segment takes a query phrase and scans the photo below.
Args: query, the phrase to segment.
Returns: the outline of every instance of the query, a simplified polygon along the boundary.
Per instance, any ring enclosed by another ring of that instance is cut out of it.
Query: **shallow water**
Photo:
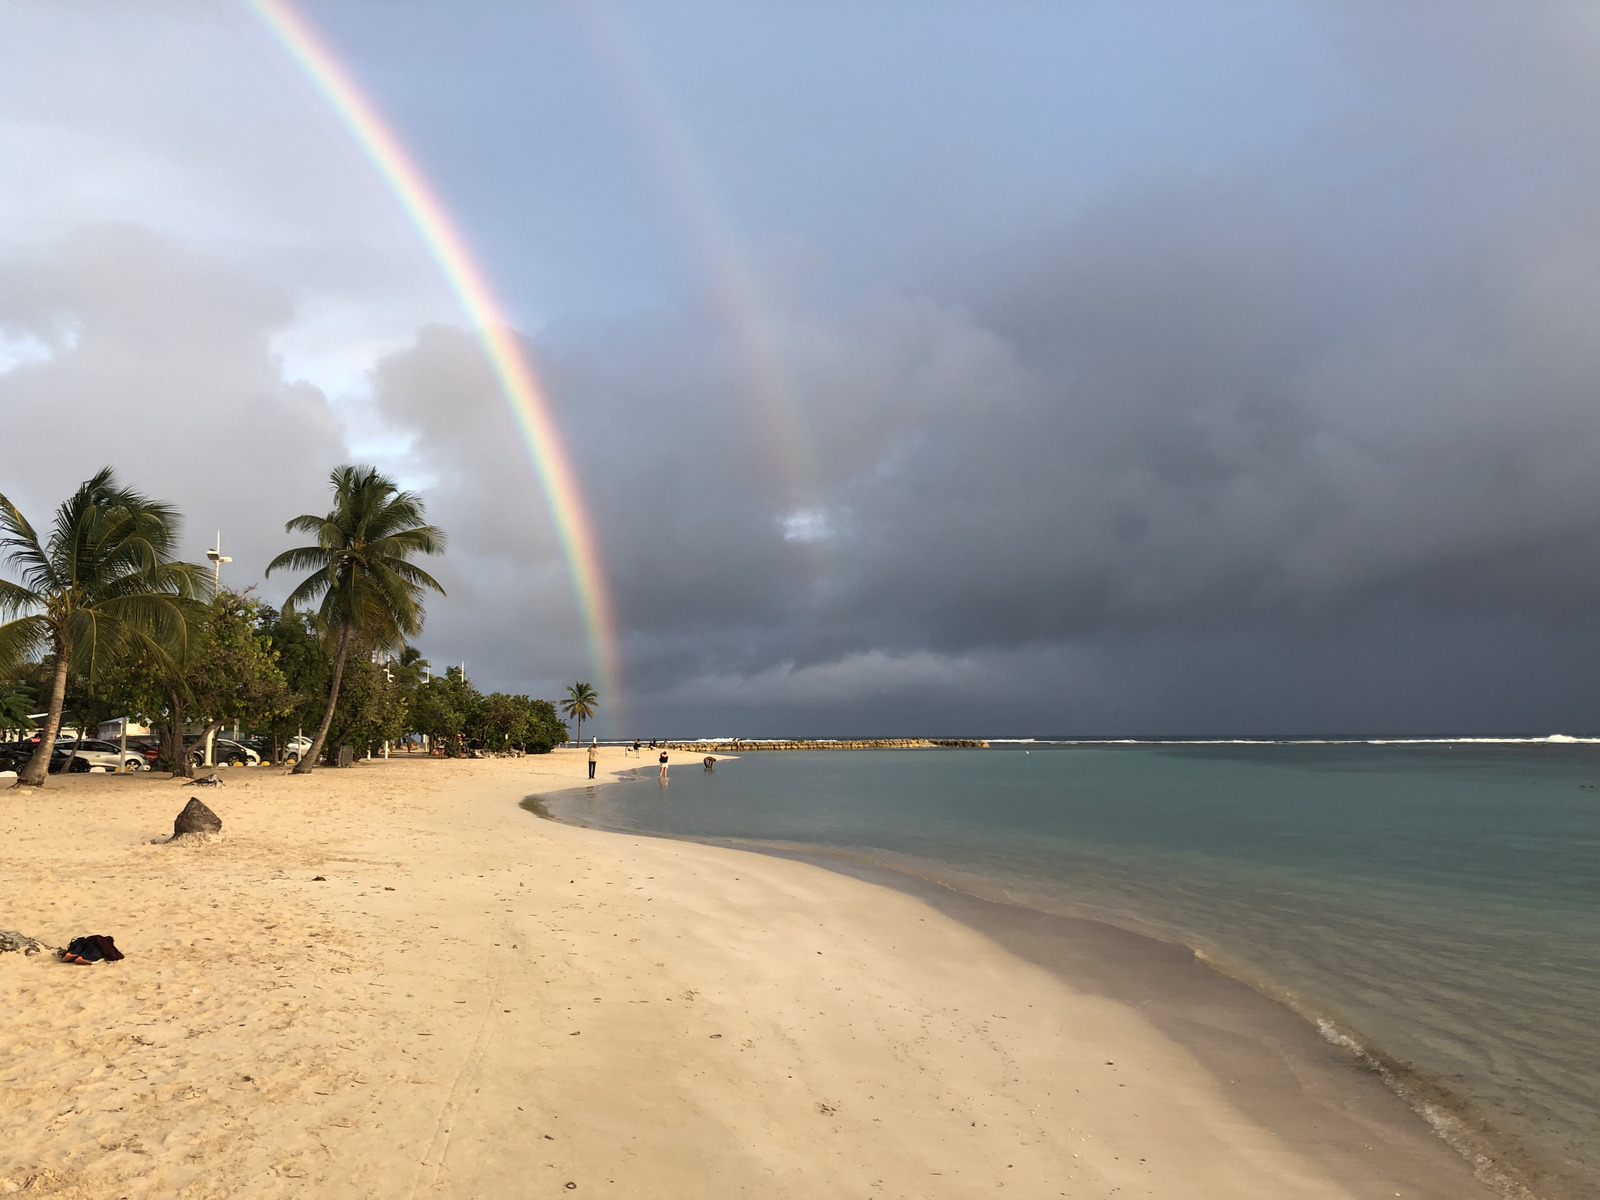
[[[1600,1196],[1600,790],[1600,747],[1589,745],[1253,745],[1071,746],[1035,744],[987,750],[751,753],[707,773],[681,753],[665,789],[648,762],[636,783],[551,797],[552,815],[607,826],[675,835],[850,851],[929,875],[970,891],[1055,912],[1096,916],[1195,946],[1254,985],[1336,1025],[1466,1104],[1467,1124],[1480,1117],[1543,1164],[1542,1194]]]

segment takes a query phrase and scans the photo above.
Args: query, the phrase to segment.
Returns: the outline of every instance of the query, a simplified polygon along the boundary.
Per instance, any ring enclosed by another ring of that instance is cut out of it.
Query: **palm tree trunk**
[[[40,743],[33,756],[20,774],[16,786],[42,786],[46,781],[49,764],[60,728],[68,679],[70,654],[68,648],[58,642],[56,648],[56,663],[51,692]]]
[[[168,698],[170,721],[162,731],[163,753],[171,769],[173,778],[194,778],[193,770],[184,751],[184,706],[182,698],[175,690],[168,688]]]
[[[70,771],[83,741],[83,718],[81,712],[75,710],[74,714],[76,722],[76,733],[71,752],[69,754],[63,770]]]
[[[203,753],[205,747],[212,735],[220,731],[226,723],[224,720],[217,720],[210,723],[203,729],[194,742],[194,747]],[[195,771],[191,753],[185,753],[182,757],[185,777],[194,779]],[[212,766],[216,765],[213,761]]]
[[[334,713],[342,680],[342,675],[352,637],[351,627],[346,624],[341,631],[336,652],[328,702],[320,726],[311,746],[293,768],[293,774],[310,773],[321,754]]]

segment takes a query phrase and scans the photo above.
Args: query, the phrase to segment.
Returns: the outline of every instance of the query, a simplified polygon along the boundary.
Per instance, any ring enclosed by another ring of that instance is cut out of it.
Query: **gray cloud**
[[[300,510],[325,510],[327,472],[346,455],[341,427],[320,390],[285,378],[270,341],[293,313],[289,294],[235,262],[186,249],[163,235],[133,226],[85,227],[55,245],[6,252],[0,264],[0,329],[12,343],[31,342],[35,352],[0,373],[0,411],[8,415],[8,452],[0,486],[38,524],[75,485],[103,464],[114,464],[123,480],[179,507],[187,519],[184,554],[199,560],[219,527],[235,564],[227,570],[235,584],[255,582],[269,557],[285,546],[282,523]]]
[[[1015,655],[1140,658],[1139,640],[1165,648],[1173,675],[1138,704],[1109,704],[1130,723],[1221,726],[1272,717],[1235,690],[1219,711],[1214,682],[1187,672],[1206,645],[1256,649],[1237,674],[1300,699],[1278,718],[1310,727],[1342,710],[1339,662],[1391,655],[1399,675],[1360,676],[1409,700],[1383,719],[1424,724],[1452,712],[1463,671],[1439,669],[1453,655],[1480,662],[1484,721],[1585,719],[1576,678],[1559,666],[1600,597],[1595,520],[1600,504],[1593,380],[1600,377],[1600,188],[1582,147],[1595,144],[1595,105],[1570,106],[1594,87],[1595,43],[1570,40],[1572,11],[1553,9],[1523,27],[1484,14],[1474,33],[1432,43],[1421,80],[1406,71],[1442,22],[1370,13],[1342,27],[1373,104],[1286,150],[1208,172],[1170,172],[1127,181],[1055,221],[985,237],[980,261],[945,252],[918,285],[850,299],[793,299],[772,315],[817,472],[796,491],[716,315],[685,307],[544,333],[536,344],[597,514],[644,710],[813,723],[864,696],[908,714],[916,692],[970,708]],[[434,332],[380,370],[379,404],[392,420],[427,431],[431,459],[462,484],[451,509],[551,577],[549,533],[505,527],[503,497],[526,492],[526,475],[493,402],[446,403],[448,372],[474,372],[472,347]],[[1486,628],[1562,689],[1558,703],[1500,703],[1485,693],[1508,667],[1482,644]],[[1100,678],[1024,675],[1047,713],[1096,722],[1078,701]],[[1314,664],[1330,673],[1320,701],[1282,683]]]

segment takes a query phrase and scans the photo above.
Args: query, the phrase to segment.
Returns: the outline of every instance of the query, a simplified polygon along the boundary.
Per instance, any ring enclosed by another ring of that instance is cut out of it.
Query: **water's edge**
[[[1488,1191],[1511,1200],[1579,1200],[1562,1192],[1540,1190],[1547,1172],[1521,1145],[1429,1074],[1392,1058],[1351,1029],[1343,1028],[1252,971],[1236,970],[1204,949],[1135,922],[1132,928],[1105,915],[1065,915],[979,895],[933,873],[854,852],[755,840],[659,833],[555,815],[545,801],[626,782],[617,778],[602,784],[551,790],[524,798],[519,806],[544,820],[601,831],[729,848],[798,861],[914,896],[1028,961],[1049,971],[1075,990],[1093,992],[1135,1008],[1191,1052],[1224,1085],[1283,1066],[1301,1087],[1309,1070],[1328,1093],[1316,1101],[1319,1121],[1350,1124],[1351,1144],[1373,1151],[1372,1138],[1391,1144],[1385,1177],[1430,1192],[1441,1165],[1415,1143],[1403,1151],[1386,1133],[1405,1135],[1414,1131],[1364,1124],[1352,1117],[1373,1104],[1361,1091],[1376,1088],[1405,1107],[1389,1114],[1389,1124],[1419,1123],[1428,1141],[1456,1164],[1463,1162]],[[1233,1092],[1249,1116],[1299,1144],[1326,1140],[1326,1131],[1286,1118],[1284,1097],[1251,1088]],[[1371,1185],[1372,1153],[1332,1164],[1359,1190]]]

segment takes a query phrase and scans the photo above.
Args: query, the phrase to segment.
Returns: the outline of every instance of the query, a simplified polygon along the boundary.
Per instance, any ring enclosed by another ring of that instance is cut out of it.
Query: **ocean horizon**
[[[990,750],[779,751],[746,755],[708,772],[678,751],[664,788],[648,758],[621,785],[556,793],[544,801],[552,816],[591,825],[878,864],[979,897],[1064,916],[1088,918],[1191,948],[1208,963],[1300,1013],[1327,1039],[1359,1053],[1463,1152],[1519,1167],[1545,1197],[1600,1195],[1600,1045],[1592,1027],[1600,999],[1600,738],[1570,734],[1493,737],[989,738]]]
[[[1484,744],[1495,745],[1600,744],[1600,734],[1555,732],[1545,733],[1442,734],[1416,733],[1359,733],[1256,735],[1061,735],[1005,736],[971,733],[775,735],[757,737],[707,736],[656,738],[657,745],[663,742],[712,746],[737,743],[749,746],[796,742],[899,741],[982,741],[994,746],[1060,745],[1072,746],[1169,745],[1344,745],[1349,744],[1386,745]],[[633,738],[595,738],[603,745],[632,747]]]

